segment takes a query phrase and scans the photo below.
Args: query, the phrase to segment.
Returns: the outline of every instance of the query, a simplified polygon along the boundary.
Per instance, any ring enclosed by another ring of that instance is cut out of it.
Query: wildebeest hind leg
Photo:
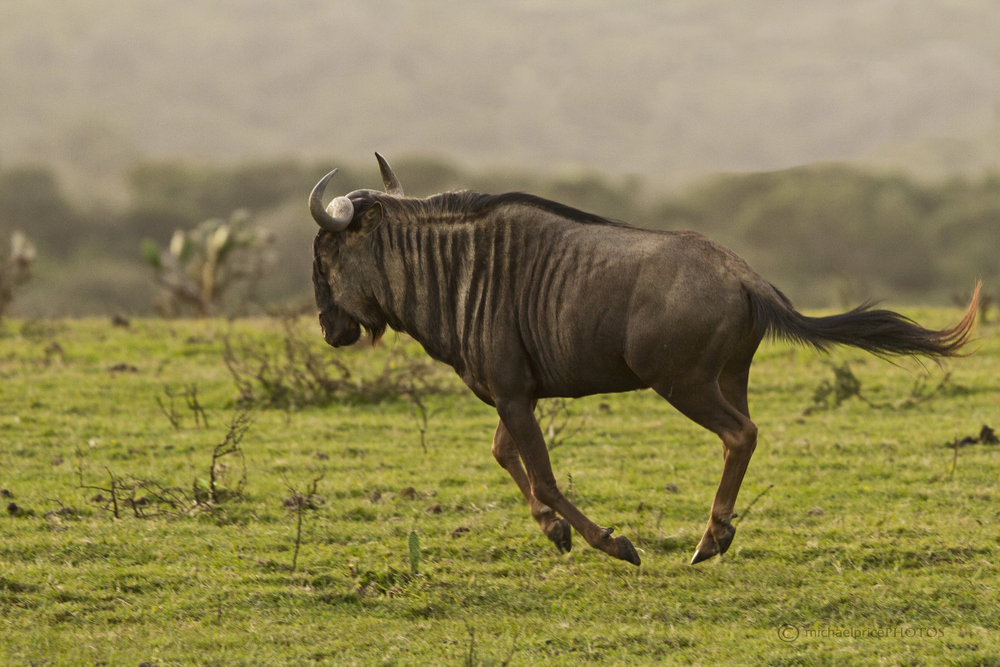
[[[701,383],[686,387],[654,388],[681,412],[694,421],[717,434],[723,442],[724,450],[723,474],[711,510],[710,519],[691,562],[694,564],[727,551],[737,530],[731,524],[740,487],[757,442],[757,429],[746,413],[746,373],[723,374],[720,380]]]
[[[566,520],[559,516],[549,507],[542,503],[532,494],[530,483],[522,465],[515,442],[501,420],[498,425],[493,442],[492,452],[497,461],[510,475],[518,486],[529,506],[531,514],[539,524],[544,534],[553,542],[560,552],[569,552],[572,547],[572,528]]]
[[[590,520],[561,493],[556,484],[543,435],[534,415],[531,400],[526,398],[514,398],[505,400],[497,399],[496,406],[503,426],[511,437],[523,462],[530,489],[530,495],[562,516],[578,531],[591,546],[601,550],[616,558],[640,565],[640,558],[629,540],[623,536],[611,537],[612,529],[599,526]]]

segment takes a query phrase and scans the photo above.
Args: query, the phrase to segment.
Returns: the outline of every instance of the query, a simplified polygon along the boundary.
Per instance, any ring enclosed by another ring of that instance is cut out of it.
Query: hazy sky
[[[948,153],[943,159],[983,159],[976,152],[1000,151],[1000,3],[988,1],[768,0],[753,3],[628,1],[611,3],[560,0],[513,2],[302,0],[11,0],[0,4],[0,161],[53,160],[92,170],[110,169],[139,155],[214,158],[332,155],[361,160],[377,149],[391,155],[429,151],[474,166],[514,165],[545,170],[578,164],[606,171],[651,174],[770,169],[816,161]]]

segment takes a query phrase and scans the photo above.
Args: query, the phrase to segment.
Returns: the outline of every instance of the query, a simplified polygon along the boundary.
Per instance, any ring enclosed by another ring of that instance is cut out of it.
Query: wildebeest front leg
[[[497,461],[510,475],[516,483],[529,506],[531,514],[539,524],[544,534],[554,543],[561,553],[570,551],[572,546],[572,530],[569,523],[558,515],[549,507],[539,501],[532,493],[530,483],[522,465],[515,442],[501,420],[498,425],[493,442],[492,452]]]
[[[640,558],[629,540],[623,536],[611,537],[612,528],[604,528],[591,521],[560,492],[556,484],[543,435],[533,413],[531,400],[525,398],[497,400],[496,404],[502,425],[511,436],[526,470],[530,494],[541,503],[553,509],[565,518],[584,538],[592,546],[603,551],[616,558],[640,565]]]

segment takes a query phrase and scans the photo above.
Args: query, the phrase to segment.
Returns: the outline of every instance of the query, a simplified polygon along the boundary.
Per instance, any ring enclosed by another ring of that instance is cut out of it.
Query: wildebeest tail
[[[754,326],[761,335],[784,339],[809,345],[821,351],[838,344],[856,347],[880,355],[906,355],[936,357],[961,356],[960,350],[970,339],[978,306],[981,282],[977,282],[971,303],[963,318],[955,327],[938,331],[926,329],[904,316],[892,311],[874,308],[872,304],[866,304],[844,313],[823,317],[810,317],[797,312],[789,301],[779,290],[769,285],[764,289],[748,289]]]

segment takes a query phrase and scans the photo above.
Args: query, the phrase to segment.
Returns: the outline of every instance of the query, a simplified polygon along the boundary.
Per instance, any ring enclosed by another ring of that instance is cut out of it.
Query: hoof
[[[615,540],[618,549],[617,558],[627,561],[636,566],[641,566],[641,559],[633,546],[629,540],[623,536],[619,536]]]
[[[691,561],[691,566],[699,563],[710,558],[717,554],[713,553],[704,552],[697,549]]]
[[[572,547],[572,530],[570,525],[564,518],[559,518],[550,524],[544,531],[549,540],[555,544],[560,553],[567,553],[571,551]]]
[[[736,528],[730,525],[726,527],[728,528],[726,535],[717,540],[720,554],[724,554],[729,548],[735,536]]]
[[[736,528],[726,522],[724,525],[726,530],[724,535],[716,539],[709,528],[698,547],[691,561],[692,565],[699,563],[716,555],[724,554],[729,548],[735,536]]]

